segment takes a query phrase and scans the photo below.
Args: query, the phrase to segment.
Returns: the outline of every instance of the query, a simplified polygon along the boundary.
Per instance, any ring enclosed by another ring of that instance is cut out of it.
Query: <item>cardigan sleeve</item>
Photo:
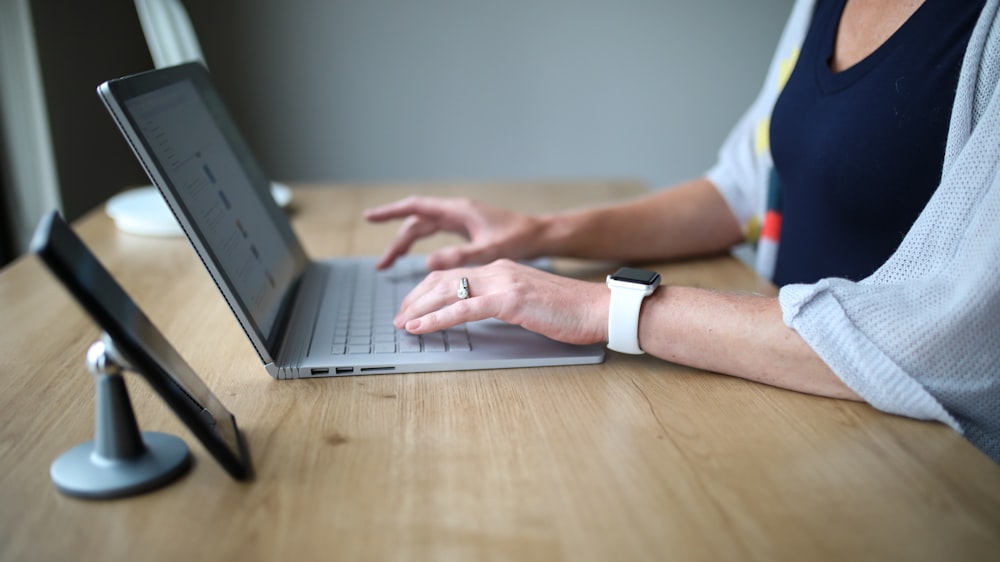
[[[788,285],[778,293],[784,319],[849,387],[877,409],[910,417],[940,421],[952,427],[1000,464],[1000,223],[1000,90],[996,87],[1000,73],[1000,27],[996,19],[998,0],[989,1],[971,38],[963,66],[954,105],[941,184],[897,250],[872,276],[859,282],[827,278],[811,285]]]

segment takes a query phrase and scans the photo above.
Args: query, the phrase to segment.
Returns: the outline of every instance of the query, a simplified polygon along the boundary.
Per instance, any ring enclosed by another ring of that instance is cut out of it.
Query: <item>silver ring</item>
[[[469,285],[468,280],[465,276],[460,279],[459,286],[457,292],[457,297],[462,300],[468,299],[470,295],[469,292]]]

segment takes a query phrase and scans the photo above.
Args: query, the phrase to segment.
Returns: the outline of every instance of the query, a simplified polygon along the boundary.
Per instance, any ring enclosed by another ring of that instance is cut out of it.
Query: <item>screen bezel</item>
[[[248,448],[235,419],[115,280],[57,212],[52,211],[40,221],[31,244],[31,251],[36,254],[88,314],[104,331],[135,372],[139,373],[191,431],[209,452],[235,480],[252,479],[252,466]],[[228,440],[223,434],[232,432]]]

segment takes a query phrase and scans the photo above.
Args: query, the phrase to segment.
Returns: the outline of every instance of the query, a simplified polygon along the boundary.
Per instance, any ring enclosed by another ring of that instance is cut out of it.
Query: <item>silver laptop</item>
[[[242,138],[203,65],[191,63],[107,81],[97,91],[153,183],[157,186],[259,355],[269,375],[281,379],[327,376],[503,368],[600,363],[604,356],[603,347],[567,345],[495,320],[475,322],[442,332],[417,337],[393,327],[391,321],[403,296],[424,276],[423,259],[408,257],[384,273],[374,270],[375,257],[311,260],[305,253],[288,220],[270,195],[270,182]]]

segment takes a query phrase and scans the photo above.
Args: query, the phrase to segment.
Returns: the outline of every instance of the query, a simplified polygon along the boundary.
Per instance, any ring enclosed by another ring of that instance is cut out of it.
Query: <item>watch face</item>
[[[610,276],[612,280],[628,282],[646,285],[653,285],[660,277],[658,272],[627,267],[623,267]]]

